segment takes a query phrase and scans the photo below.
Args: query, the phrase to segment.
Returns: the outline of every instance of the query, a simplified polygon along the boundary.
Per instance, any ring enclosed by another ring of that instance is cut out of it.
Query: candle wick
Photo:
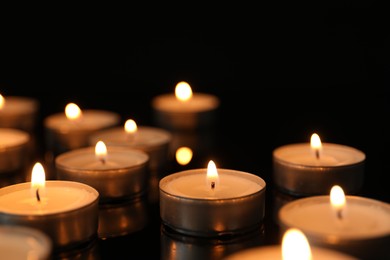
[[[211,189],[214,189],[215,187],[215,182],[211,182]]]
[[[103,158],[102,158],[99,160],[103,163],[101,164],[105,164],[106,162],[107,161]]]
[[[38,202],[40,202],[41,201],[39,192],[39,188],[37,188],[36,193],[36,197]]]
[[[318,149],[315,150],[315,155],[318,160],[320,158],[320,154]]]
[[[341,210],[337,210],[336,215],[337,213],[337,218],[340,220],[344,219],[343,218],[342,210],[340,209]]]

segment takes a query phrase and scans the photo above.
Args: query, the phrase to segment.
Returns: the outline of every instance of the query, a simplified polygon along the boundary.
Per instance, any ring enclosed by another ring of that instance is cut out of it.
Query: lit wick
[[[38,202],[40,202],[41,201],[39,192],[39,188],[37,188],[36,193],[36,197]]]
[[[213,182],[215,181],[211,182],[211,189],[213,189],[214,191],[215,186],[215,182]]]
[[[315,155],[318,160],[319,160],[320,156],[320,154],[319,149],[316,149],[315,151]]]
[[[337,218],[340,220],[344,219],[343,218],[342,210],[340,209],[336,211]]]
[[[102,163],[103,164],[107,163],[106,162],[105,158],[101,158],[99,159]]]

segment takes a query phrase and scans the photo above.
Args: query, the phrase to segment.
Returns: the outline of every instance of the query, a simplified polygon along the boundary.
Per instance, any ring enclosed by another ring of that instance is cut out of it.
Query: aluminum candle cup
[[[66,181],[50,181],[49,179],[41,190],[40,201],[37,200],[36,195],[29,182],[21,183],[8,186],[0,189],[0,224],[12,226],[25,226],[38,229],[48,235],[51,239],[54,251],[60,251],[79,246],[97,237],[98,221],[98,202],[99,194],[94,188],[82,183]]]
[[[56,155],[71,150],[89,146],[89,136],[96,131],[118,125],[120,121],[120,117],[117,113],[101,110],[83,110],[81,118],[73,121],[68,119],[65,113],[59,113],[48,116],[44,121],[46,143],[49,151],[53,152]]]
[[[97,143],[97,141],[101,140],[109,146],[123,146],[141,150],[145,152],[149,155],[149,167],[153,172],[166,166],[168,162],[168,158],[169,146],[172,138],[171,133],[163,129],[145,126],[138,126],[138,131],[134,134],[127,133],[123,127],[116,127],[99,131],[91,135],[89,144],[93,145]]]
[[[310,144],[292,144],[283,146],[278,148],[273,151],[273,178],[275,185],[283,191],[300,196],[329,194],[331,187],[336,184],[342,186],[346,193],[350,194],[357,193],[361,188],[363,184],[365,154],[357,149],[343,145],[328,143],[323,143],[323,154],[318,160],[311,151]]]
[[[52,247],[52,243],[50,239],[46,234],[41,231],[37,229],[28,227],[20,226],[16,226],[0,225],[0,246],[1,258],[5,260],[26,260],[30,259],[39,260],[47,260],[51,259]]]
[[[261,225],[264,217],[265,207],[265,191],[266,185],[265,181],[256,175],[244,172],[226,169],[218,169],[219,180],[214,189],[211,189],[206,180],[206,175],[207,169],[194,169],[171,174],[161,179],[159,184],[160,192],[160,214],[163,224],[183,234],[208,237],[241,234],[257,228]]]
[[[89,147],[81,148],[66,152],[61,154],[56,157],[55,162],[56,171],[58,179],[75,181],[84,183],[93,187],[99,192],[100,198],[100,203],[114,199],[124,199],[139,196],[147,190],[149,178],[148,169],[149,156],[145,152],[127,147],[107,146],[107,158],[104,163],[96,158],[94,147]]]
[[[288,203],[281,207],[279,211],[279,218],[280,231],[283,232],[287,229],[292,227],[300,229],[307,237],[311,245],[331,249],[351,255],[361,259],[390,259],[390,252],[388,248],[390,244],[390,204],[367,198],[355,196],[345,196],[346,202],[345,213],[342,218],[338,218],[336,213],[332,207],[330,201],[330,196],[323,195],[321,196],[313,196],[305,198],[301,198]]]
[[[219,106],[219,99],[214,95],[202,93],[194,93],[191,99],[185,102],[178,100],[174,94],[165,94],[155,97],[152,101],[152,105],[156,124],[168,129],[175,130],[187,130],[205,128],[214,124],[216,111]]]
[[[28,161],[27,159],[28,157],[29,148],[30,134],[22,130],[15,129],[9,128],[0,128],[0,173],[13,172],[21,169],[25,167]]]
[[[0,127],[9,128],[14,128],[22,130],[31,133],[35,130],[37,115],[39,108],[39,104],[37,100],[29,97],[15,96],[6,96],[3,101],[5,102],[1,106],[1,99],[0,102]]]

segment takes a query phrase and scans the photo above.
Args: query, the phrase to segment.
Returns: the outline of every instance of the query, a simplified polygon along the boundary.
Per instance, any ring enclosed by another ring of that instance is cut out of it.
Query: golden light
[[[0,109],[2,109],[4,107],[5,103],[5,99],[0,93]]]
[[[180,165],[187,165],[192,159],[193,154],[192,150],[188,147],[181,147],[177,149],[175,154],[176,160]]]
[[[33,167],[32,171],[31,180],[31,188],[36,189],[42,188],[45,187],[45,172],[43,167],[41,163],[37,162]]]
[[[219,181],[219,177],[217,169],[215,164],[211,159],[208,164],[207,173],[206,182],[207,180],[207,186],[212,187],[210,188],[215,189]]]
[[[330,195],[330,200],[332,208],[336,211],[337,216],[340,220],[343,216],[343,211],[346,205],[346,200],[345,195],[343,190],[340,186],[336,185],[335,185],[331,188]]]
[[[124,127],[126,132],[126,133],[131,134],[137,133],[136,132],[138,128],[137,125],[135,121],[131,119],[128,119],[125,123]]]
[[[312,149],[315,153],[315,155],[319,160],[321,149],[322,151],[322,143],[320,138],[318,134],[314,133],[311,135],[310,144]]]
[[[175,88],[175,95],[178,100],[183,101],[187,101],[191,98],[193,94],[192,95],[192,90],[190,86],[187,82],[182,81],[178,83]]]
[[[290,228],[283,234],[282,245],[282,260],[308,260],[312,259],[312,255],[310,245],[304,233],[298,229],[294,228]]]
[[[74,103],[70,103],[66,105],[65,110],[66,117],[71,120],[75,120],[79,118],[80,118],[82,113],[80,108]]]
[[[107,155],[107,148],[104,142],[102,141],[98,141],[95,146],[95,155],[97,159],[103,163],[105,163]]]

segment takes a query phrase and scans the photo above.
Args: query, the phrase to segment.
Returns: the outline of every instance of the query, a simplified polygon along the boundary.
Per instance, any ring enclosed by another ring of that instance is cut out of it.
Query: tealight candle
[[[21,225],[38,229],[47,234],[50,238],[53,244],[54,251],[59,251],[79,246],[97,237],[98,221],[98,201],[99,195],[97,191],[92,187],[82,183],[70,181],[45,180],[45,175],[43,167],[40,163],[36,163],[33,168],[32,173],[31,182],[20,183],[4,187],[0,189],[0,224],[13,225]]]
[[[37,100],[33,98],[28,97],[16,96],[2,96],[0,93],[0,127],[9,128],[14,128],[22,130],[31,133],[35,130],[36,123],[39,104]]]
[[[0,245],[1,259],[6,260],[26,260],[30,259],[41,260],[47,260],[51,259],[52,247],[52,243],[50,239],[46,234],[41,231],[37,229],[23,226],[16,226],[0,225]]]
[[[49,116],[44,119],[44,124],[46,135],[46,144],[49,151],[53,152],[55,156],[61,153],[78,148],[89,146],[89,136],[96,131],[118,125],[120,121],[120,115],[114,112],[109,111],[92,109],[82,110],[74,103],[69,103],[65,108],[65,113],[57,113]]]
[[[311,247],[305,234],[301,230],[294,228],[290,228],[284,233],[281,245],[271,245],[251,248],[237,252],[227,256],[225,260],[257,260],[261,259],[274,260],[291,260],[295,259],[304,260],[327,260],[331,259],[346,260],[355,260],[359,259],[347,254],[333,250],[319,247]]]
[[[388,248],[390,241],[390,204],[373,199],[350,195],[346,197],[340,186],[336,185],[332,187],[330,195],[320,195],[297,199],[282,206],[279,211],[278,218],[280,226],[282,231],[292,227],[298,228],[306,234],[311,244],[318,246],[336,250],[342,252],[358,257],[360,259],[390,259],[390,252]]]
[[[145,152],[127,147],[111,146],[106,146],[103,141],[98,141],[94,147],[85,147],[62,153],[55,158],[55,166],[58,179],[76,181],[88,184],[96,189],[99,193],[101,202],[113,199],[120,199],[141,196],[147,189],[148,181],[148,168],[149,156]]]
[[[240,171],[225,169],[221,169],[217,170],[213,161],[210,161],[207,169],[197,169],[182,171],[168,175],[161,179],[159,183],[160,193],[160,214],[163,224],[179,232],[190,235],[201,236],[219,236],[244,233],[261,226],[264,215],[265,193],[266,184],[264,180],[256,175]]]
[[[169,148],[172,136],[167,130],[155,127],[145,126],[138,126],[134,120],[129,119],[125,122],[124,127],[114,127],[107,129],[98,131],[90,136],[90,144],[94,144],[100,140],[104,142],[106,145],[113,146],[123,146],[141,150],[145,152],[149,155],[149,166],[152,172],[156,172],[168,164],[168,156]]]
[[[26,166],[29,148],[30,134],[22,130],[15,129],[11,128],[0,128],[0,173],[9,172],[13,172],[21,169]]]
[[[187,82],[181,81],[175,86],[175,94],[164,94],[154,97],[152,101],[152,105],[156,123],[162,127],[174,130],[183,130],[203,128],[212,125],[215,120],[215,114],[216,110],[219,106],[220,101],[216,96],[205,93],[193,93],[191,87]]]
[[[361,188],[363,183],[365,154],[361,151],[352,147],[331,143],[322,143],[318,135],[313,133],[310,144],[306,143],[290,144],[276,148],[273,152],[273,178],[275,185],[283,191],[296,195],[320,195],[327,194],[333,185],[337,184],[344,187],[345,191],[350,194],[358,192]]]

